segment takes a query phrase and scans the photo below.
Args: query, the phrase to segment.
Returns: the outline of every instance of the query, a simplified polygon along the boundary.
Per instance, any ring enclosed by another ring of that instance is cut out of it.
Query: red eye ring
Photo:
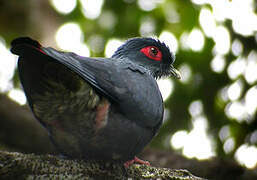
[[[156,61],[161,61],[162,57],[162,53],[161,52],[157,47],[153,46],[149,46],[142,48],[140,51],[144,54],[149,58]]]

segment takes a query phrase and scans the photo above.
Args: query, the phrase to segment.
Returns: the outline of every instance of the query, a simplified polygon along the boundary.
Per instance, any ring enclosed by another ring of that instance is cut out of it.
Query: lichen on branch
[[[123,164],[103,162],[98,162],[92,161],[88,162],[81,160],[72,160],[64,159],[58,156],[48,155],[44,155],[26,154],[14,152],[0,151],[0,179],[41,179],[39,178],[47,179],[132,179],[148,179],[171,180],[204,180],[201,178],[195,177],[189,172],[185,170],[179,170],[164,168],[158,168],[144,165],[134,164],[128,168],[124,168]]]

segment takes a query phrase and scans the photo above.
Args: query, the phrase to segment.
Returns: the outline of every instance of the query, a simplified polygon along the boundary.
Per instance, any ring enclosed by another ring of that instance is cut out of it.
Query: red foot
[[[135,156],[134,159],[128,161],[124,163],[124,166],[127,168],[131,165],[135,163],[142,164],[146,164],[144,165],[150,166],[150,163],[147,161],[142,160],[138,158]]]

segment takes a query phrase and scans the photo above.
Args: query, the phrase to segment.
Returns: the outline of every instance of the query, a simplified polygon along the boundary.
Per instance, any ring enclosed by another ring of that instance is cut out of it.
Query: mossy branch
[[[164,168],[160,168],[152,167],[144,165],[135,164],[126,169],[124,167],[122,164],[109,163],[97,162],[87,162],[80,160],[71,160],[63,159],[57,156],[49,155],[43,155],[25,154],[12,152],[0,151],[0,175],[1,179],[45,179],[132,179],[150,179],[173,180],[204,180],[201,178],[195,177],[189,172],[185,170],[179,170]]]

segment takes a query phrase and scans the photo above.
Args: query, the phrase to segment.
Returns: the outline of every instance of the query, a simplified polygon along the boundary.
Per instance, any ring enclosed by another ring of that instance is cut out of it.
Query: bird
[[[167,45],[156,38],[148,37],[137,37],[129,39],[115,51],[113,55],[109,58],[95,57],[83,57],[71,52],[58,51],[50,47],[43,47],[39,42],[28,37],[21,37],[14,39],[11,43],[11,52],[19,56],[18,61],[18,72],[21,84],[26,96],[28,104],[35,117],[39,122],[47,131],[52,142],[60,154],[66,157],[77,159],[111,161],[124,163],[126,167],[134,163],[150,164],[136,157],[152,139],[156,135],[162,124],[164,109],[163,100],[156,80],[160,78],[172,76],[176,78],[180,78],[180,72],[173,67],[175,57]]]

